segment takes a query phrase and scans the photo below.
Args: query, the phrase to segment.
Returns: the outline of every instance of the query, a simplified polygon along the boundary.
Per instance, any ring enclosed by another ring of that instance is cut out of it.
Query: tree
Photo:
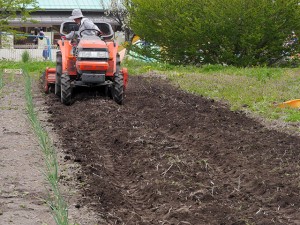
[[[127,8],[130,13],[130,26],[140,37],[149,42],[153,43],[162,47],[161,54],[162,60],[176,64],[224,64],[240,66],[270,65],[274,59],[279,59],[283,56],[285,52],[298,51],[299,46],[288,47],[284,45],[285,40],[292,31],[300,32],[300,13],[298,0],[223,0],[152,0],[151,2],[142,0],[131,0],[131,4]]]
[[[133,31],[132,31],[128,25],[128,15],[127,6],[129,3],[129,1],[127,0],[113,0],[109,1],[101,0],[101,4],[106,11],[105,12],[106,15],[109,16],[116,21],[124,32],[125,34],[125,41],[127,41],[131,42],[132,39],[134,35]]]
[[[37,9],[38,9],[37,3],[36,0],[0,0],[0,12],[1,10],[0,19],[0,32],[16,33],[15,32],[15,30],[9,25],[9,21],[14,19],[18,17],[20,17],[20,21],[25,21],[29,19],[31,13]]]

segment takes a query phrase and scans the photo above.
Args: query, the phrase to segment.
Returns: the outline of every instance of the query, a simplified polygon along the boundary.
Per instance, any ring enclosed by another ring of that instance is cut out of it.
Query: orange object
[[[300,108],[300,99],[293,99],[295,100],[291,100],[278,104],[279,109],[280,108]]]
[[[123,74],[124,84],[125,89],[126,88],[128,81],[128,72],[127,68],[123,68],[121,71],[121,73]]]
[[[50,89],[53,85],[54,83],[55,85],[55,76],[56,72],[55,68],[49,68],[47,67],[45,72],[44,72],[42,77],[43,81],[43,88],[45,93],[49,93]]]
[[[111,25],[107,23],[98,23],[97,25],[102,32],[101,37],[95,35],[89,36],[84,36],[79,39],[74,38],[73,40],[67,40],[63,38],[57,42],[59,49],[56,54],[56,68],[47,68],[44,77],[44,89],[46,93],[54,89],[54,93],[61,98],[61,102],[66,105],[72,104],[73,90],[76,86],[93,87],[104,86],[105,93],[114,99],[119,104],[123,104],[125,94],[124,93],[128,80],[128,73],[127,68],[120,68],[121,56],[118,50],[118,44],[112,39],[113,35],[113,31]],[[65,36],[69,30],[76,32],[76,22],[64,22],[61,24],[60,31],[61,35]]]
[[[76,66],[78,70],[85,71],[106,71],[108,68],[108,63],[106,62],[99,62],[95,61],[97,62],[87,61],[77,61]]]

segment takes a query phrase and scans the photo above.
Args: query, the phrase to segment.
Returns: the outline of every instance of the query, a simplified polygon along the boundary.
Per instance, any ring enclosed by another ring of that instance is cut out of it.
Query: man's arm
[[[76,37],[77,34],[78,36],[77,32],[73,31],[70,32],[70,33],[65,36],[67,40],[70,40]]]

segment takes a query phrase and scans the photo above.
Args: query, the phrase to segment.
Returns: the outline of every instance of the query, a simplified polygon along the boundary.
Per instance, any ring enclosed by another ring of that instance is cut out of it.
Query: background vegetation
[[[241,67],[250,66],[258,66],[273,65],[287,55],[292,55],[299,50],[299,46],[284,46],[284,44],[291,33],[300,31],[300,17],[299,2],[295,0],[276,1],[272,0],[250,0],[246,1],[242,0],[199,0],[195,1],[191,0],[171,0],[173,1],[159,0],[147,1],[141,0],[130,0],[130,4],[127,5],[130,19],[130,26],[136,34],[146,41],[158,46],[162,46],[160,57],[163,61],[174,64],[196,64],[200,65],[209,64],[221,64],[232,65]]]
[[[9,24],[9,21],[14,19],[18,17],[21,21],[24,21],[29,20],[30,14],[30,13],[34,11],[38,8],[36,0],[8,0],[10,1],[4,0],[0,0],[0,6],[1,10],[0,19],[0,31],[6,33],[4,32],[11,33],[16,33],[16,30],[12,28]],[[1,36],[4,37],[5,39],[5,36]]]
[[[29,57],[29,61],[25,60],[25,62],[20,62],[4,60],[0,60],[0,71],[2,71],[5,69],[20,69],[26,67],[27,72],[32,76],[35,78],[40,78],[40,77],[47,67],[55,67],[55,62],[45,61],[31,61]]]

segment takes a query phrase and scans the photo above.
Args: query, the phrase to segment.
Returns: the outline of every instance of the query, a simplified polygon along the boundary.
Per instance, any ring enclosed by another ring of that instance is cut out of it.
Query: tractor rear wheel
[[[120,58],[118,54],[117,59],[117,65],[116,73],[114,75],[113,93],[113,98],[115,101],[117,103],[121,105],[123,104],[124,98],[124,84],[123,75],[124,74],[120,73]]]
[[[55,90],[55,94],[60,97],[61,95],[61,83],[62,67],[62,56],[61,51],[58,51],[56,54],[56,73]]]
[[[65,105],[69,105],[71,104],[72,90],[70,77],[66,74],[62,74],[61,77],[61,102]]]

